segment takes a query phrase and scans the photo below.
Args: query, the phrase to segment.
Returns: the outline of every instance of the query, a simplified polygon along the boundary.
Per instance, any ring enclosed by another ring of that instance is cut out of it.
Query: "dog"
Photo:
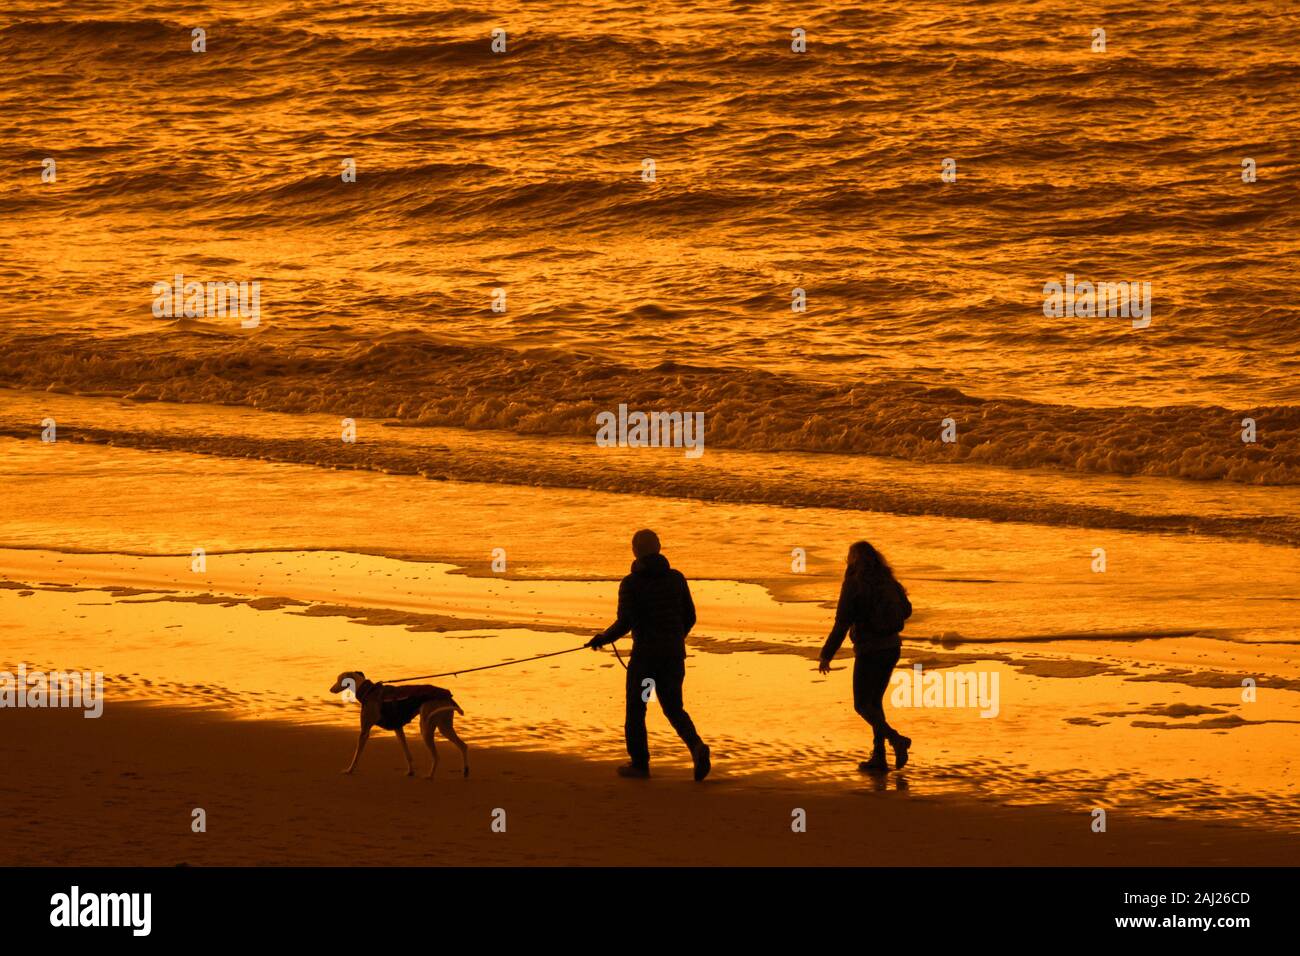
[[[438,766],[439,757],[434,738],[435,729],[440,730],[447,739],[462,752],[464,778],[469,776],[468,749],[453,727],[454,714],[465,712],[453,699],[451,691],[432,685],[404,685],[390,686],[368,680],[361,671],[342,672],[329,692],[336,693],[351,691],[360,706],[360,736],[351,764],[342,772],[350,775],[355,769],[373,726],[394,731],[401,745],[407,764],[407,776],[414,776],[414,766],[403,729],[418,713],[420,733],[434,761],[427,777],[432,778]]]

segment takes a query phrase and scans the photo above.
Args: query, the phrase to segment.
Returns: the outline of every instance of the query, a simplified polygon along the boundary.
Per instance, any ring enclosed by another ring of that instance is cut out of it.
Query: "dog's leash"
[[[376,683],[399,683],[408,681],[460,675],[466,673],[530,662],[574,652],[580,650],[586,649],[591,645],[585,644],[574,648],[538,655],[533,657],[518,659],[448,672],[391,679]],[[627,668],[615,645],[614,653],[625,669]]]

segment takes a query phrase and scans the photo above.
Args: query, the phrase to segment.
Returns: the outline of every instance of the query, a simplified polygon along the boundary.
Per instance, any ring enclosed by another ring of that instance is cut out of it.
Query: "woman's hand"
[[[819,661],[818,673],[825,675],[829,673],[830,669],[830,661],[823,659]]]

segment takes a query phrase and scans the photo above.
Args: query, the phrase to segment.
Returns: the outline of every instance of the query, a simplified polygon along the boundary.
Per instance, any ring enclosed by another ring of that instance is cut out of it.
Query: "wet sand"
[[[340,551],[212,553],[202,574],[190,570],[190,556],[145,556],[0,549],[0,598],[9,667],[101,671],[114,699],[208,704],[259,720],[351,724],[353,715],[327,689],[340,671],[361,669],[376,680],[447,673],[579,647],[610,615],[616,582],[471,576],[452,564],[403,560]],[[995,714],[973,706],[896,706],[891,695],[892,722],[915,738],[913,792],[1174,816],[1197,816],[1270,827],[1297,826],[1292,791],[1296,714],[1284,647],[1149,634],[1129,640],[1027,639],[949,647],[922,635],[906,640],[899,674],[975,672],[999,679]],[[815,602],[780,601],[758,584],[697,579],[693,588],[702,623],[690,639],[686,702],[728,777],[772,773],[820,785],[845,786],[869,743],[865,726],[849,707],[851,659],[844,653],[828,676],[817,675],[814,663],[827,610]],[[620,758],[623,673],[611,653],[576,650],[565,656],[435,679],[454,689],[467,714],[461,725],[479,743],[606,760]],[[684,768],[685,752],[652,706],[650,738],[657,761]],[[1270,671],[1255,703],[1242,703],[1238,673]]]
[[[967,707],[899,708],[892,720],[917,741],[906,777],[887,779],[888,797],[924,809],[904,837],[935,848],[930,863],[1046,860],[1037,834],[1009,839],[1002,858],[968,856],[960,836],[981,844],[1023,812],[1089,830],[1094,808],[1124,821],[1160,817],[1203,835],[1169,853],[1227,864],[1284,831],[1294,837],[1297,700],[1293,550],[1255,542],[737,503],[708,503],[564,489],[512,487],[98,446],[5,441],[0,487],[15,502],[38,476],[39,501],[11,512],[0,532],[0,609],[5,666],[102,670],[109,698],[105,719],[78,723],[68,740],[37,737],[32,713],[3,710],[7,757],[32,773],[9,783],[18,823],[45,805],[65,807],[69,827],[102,790],[94,777],[50,803],[32,781],[63,780],[86,738],[102,739],[108,753],[155,761],[164,781],[175,728],[198,717],[138,718],[132,737],[114,738],[104,727],[140,703],[182,704],[241,721],[228,740],[301,733],[333,744],[305,744],[299,799],[310,802],[350,755],[356,717],[326,690],[342,670],[361,669],[376,678],[445,672],[575,647],[608,622],[628,557],[617,533],[646,522],[669,531],[669,553],[691,578],[701,621],[691,639],[685,702],[715,753],[717,791],[738,804],[726,819],[770,818],[766,794],[781,793],[781,837],[795,796],[846,807],[872,788],[854,770],[870,740],[850,707],[847,653],[825,678],[813,666],[837,587],[838,544],[864,533],[885,540],[919,611],[907,628],[902,667],[997,674],[1002,691],[996,720]],[[569,813],[589,780],[594,800],[623,799],[609,771],[621,758],[623,672],[610,654],[580,653],[446,679],[467,711],[457,724],[501,788],[494,807],[546,783]],[[267,786],[255,773],[204,760],[214,746],[186,748],[196,780],[225,779],[231,805],[242,806]],[[659,775],[689,783],[688,757],[652,705],[649,738]],[[116,808],[123,817],[94,840],[130,851],[135,832],[150,832],[159,809]],[[637,863],[643,836],[611,828],[590,860]],[[830,861],[863,862],[843,854],[871,843],[870,818],[845,816]],[[926,820],[931,805],[987,811],[959,834]],[[761,841],[743,851],[686,829],[681,845],[735,854],[769,852]],[[381,775],[400,766],[392,740],[376,742],[365,762]],[[1222,602],[1222,567],[1235,568],[1234,598],[1253,607],[1248,618]],[[1134,843],[1095,861],[1151,862],[1146,844]],[[1116,571],[1100,576],[1087,569],[1092,545],[1106,547]],[[294,852],[328,856],[332,822]],[[807,571],[791,573],[791,544],[808,545]],[[1242,675],[1258,679],[1258,701],[1242,701]],[[509,554],[505,574],[489,568],[495,546]],[[523,765],[541,767],[532,783],[510,775]],[[190,549],[205,546],[206,567],[194,571]],[[472,856],[475,824],[456,833]],[[247,740],[274,755],[293,748]]]
[[[549,865],[1129,865],[1290,865],[1300,850],[1300,837],[1218,824],[1111,814],[1106,833],[1092,833],[1089,813],[1050,808],[1012,808],[912,795],[902,787],[908,773],[892,774],[880,790],[870,777],[846,792],[796,785],[774,779],[692,781],[685,769],[664,770],[649,781],[621,781],[606,763],[492,747],[471,750],[472,777],[460,778],[457,758],[445,756],[437,779],[407,778],[395,739],[388,733],[375,736],[355,777],[338,774],[350,756],[356,734],[344,728],[229,719],[216,714],[112,702],[101,719],[89,721],[69,710],[8,712],[2,753],[9,771],[0,784],[0,865]],[[194,808],[206,810],[206,833],[191,831]],[[790,829],[795,809],[806,810],[807,832]],[[492,832],[493,811],[504,809],[506,832]],[[428,756],[416,749],[417,774],[427,770]]]

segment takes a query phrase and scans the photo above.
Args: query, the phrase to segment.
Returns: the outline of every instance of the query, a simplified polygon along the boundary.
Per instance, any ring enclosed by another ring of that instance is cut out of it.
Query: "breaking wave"
[[[975,395],[903,381],[821,382],[757,369],[665,362],[637,367],[599,354],[547,348],[519,349],[449,342],[425,333],[403,330],[365,341],[349,340],[342,332],[277,341],[278,332],[267,331],[244,337],[192,322],[156,332],[100,338],[32,334],[10,336],[0,359],[0,385],[152,401],[237,405],[288,413],[327,413],[356,418],[387,419],[404,425],[496,429],[528,435],[594,437],[597,414],[625,404],[630,410],[704,412],[707,446],[768,452],[825,452],[886,457],[924,463],[970,464],[1267,485],[1300,485],[1300,406],[1280,405],[1233,409],[1191,405],[1087,408]],[[1244,418],[1255,420],[1256,442],[1242,441]],[[940,440],[947,419],[957,441]]]

